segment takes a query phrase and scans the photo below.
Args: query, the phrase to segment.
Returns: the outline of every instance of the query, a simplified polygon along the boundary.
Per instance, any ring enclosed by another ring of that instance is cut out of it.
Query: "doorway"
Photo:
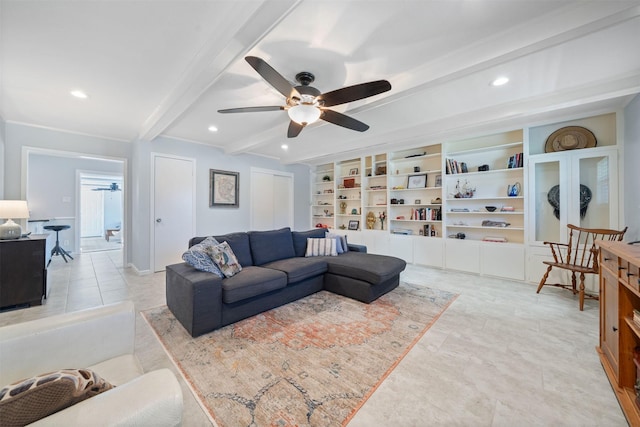
[[[122,249],[124,241],[122,230],[123,216],[123,175],[107,175],[88,172],[79,172],[80,190],[80,210],[79,214],[80,230],[80,252],[87,252],[117,250]]]

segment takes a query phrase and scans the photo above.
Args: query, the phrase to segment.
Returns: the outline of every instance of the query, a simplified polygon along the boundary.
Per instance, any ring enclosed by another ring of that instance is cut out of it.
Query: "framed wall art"
[[[358,230],[359,226],[359,220],[350,220],[348,223],[348,229],[351,230]]]
[[[408,178],[408,183],[407,187],[408,189],[417,188],[422,188],[426,187],[426,180],[427,176],[426,174],[423,174],[419,175],[410,175]]]
[[[210,170],[210,207],[217,206],[239,207],[239,172],[235,172],[211,169]]]

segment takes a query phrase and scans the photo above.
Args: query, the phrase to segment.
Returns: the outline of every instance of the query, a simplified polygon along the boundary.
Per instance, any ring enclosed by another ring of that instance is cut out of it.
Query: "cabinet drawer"
[[[608,268],[612,272],[618,276],[618,257],[607,250],[603,248],[600,254],[600,261],[602,266]]]
[[[620,273],[620,278],[621,282],[637,292],[640,292],[640,276],[639,278],[640,271],[639,267],[625,260],[621,260],[619,269]]]

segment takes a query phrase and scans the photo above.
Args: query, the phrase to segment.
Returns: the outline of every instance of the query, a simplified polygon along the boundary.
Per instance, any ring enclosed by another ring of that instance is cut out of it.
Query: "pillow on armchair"
[[[4,387],[0,391],[0,425],[5,427],[22,426],[29,424],[110,389],[114,387],[90,369],[66,369],[40,375],[26,379]]]

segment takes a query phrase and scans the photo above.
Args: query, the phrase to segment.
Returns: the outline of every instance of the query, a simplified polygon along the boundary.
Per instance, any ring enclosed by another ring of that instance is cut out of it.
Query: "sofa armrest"
[[[222,325],[222,279],[211,273],[200,271],[185,263],[170,265],[166,267],[166,292],[167,306],[189,333],[194,337],[213,330]]]
[[[367,253],[367,248],[365,245],[351,244],[349,242],[348,247],[349,251]]]
[[[160,369],[141,376],[131,381],[58,412],[29,425],[32,426],[141,426],[178,426],[182,424],[183,406],[183,398],[180,385],[172,372],[167,369]]]
[[[130,300],[120,303],[52,316],[22,323],[10,325],[0,328],[0,386],[38,374],[65,368],[80,368],[90,366],[122,355],[134,353],[135,323],[135,312],[134,305]]]

